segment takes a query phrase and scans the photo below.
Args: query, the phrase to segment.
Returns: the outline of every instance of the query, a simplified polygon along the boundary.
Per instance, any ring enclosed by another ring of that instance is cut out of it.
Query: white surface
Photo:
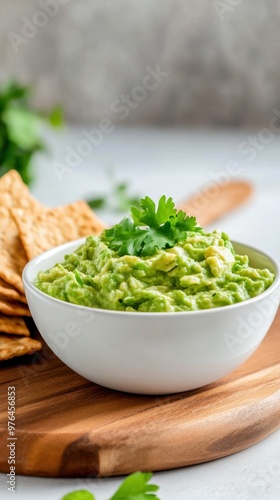
[[[85,378],[100,385],[116,390],[134,393],[155,395],[176,393],[199,388],[215,381],[227,375],[240,365],[256,350],[272,323],[279,305],[279,292],[280,272],[277,262],[270,261],[266,255],[246,245],[237,245],[237,252],[242,255],[248,255],[252,266],[263,268],[269,266],[277,274],[274,283],[265,292],[254,298],[231,306],[199,311],[176,313],[128,313],[121,311],[109,311],[98,309],[90,309],[58,300],[43,293],[32,284],[39,271],[45,271],[64,259],[64,256],[72,253],[85,241],[81,239],[52,249],[36,257],[28,263],[23,273],[24,288],[32,316],[39,331],[48,345],[66,365]]]
[[[232,238],[258,247],[279,257],[280,247],[279,215],[280,211],[280,139],[277,134],[269,144],[261,144],[262,151],[257,151],[255,159],[249,163],[238,152],[238,145],[250,135],[258,135],[255,131],[200,132],[183,130],[129,130],[114,131],[81,165],[65,176],[63,182],[58,181],[53,169],[53,158],[38,160],[39,177],[33,192],[44,202],[53,205],[71,201],[85,195],[89,196],[105,190],[106,176],[103,170],[108,166],[116,166],[118,179],[130,179],[133,192],[142,195],[148,194],[158,198],[163,192],[179,200],[202,184],[209,181],[211,173],[223,171],[228,161],[235,160],[240,164],[242,171],[239,177],[250,178],[256,187],[256,193],[250,203],[219,221],[218,226],[228,232]],[[280,430],[256,445],[235,455],[212,462],[182,469],[154,474],[153,481],[160,486],[159,497],[164,500],[278,500],[280,496]],[[15,496],[21,500],[59,500],[65,493],[74,489],[89,488],[96,494],[96,500],[106,500],[115,490],[120,482],[120,478],[104,479],[49,479],[22,477],[18,476]],[[74,146],[83,138],[79,130],[61,134],[60,140],[49,137],[56,161],[64,162],[65,154],[64,146]],[[12,493],[7,491],[5,475],[1,475],[0,492],[1,500],[12,498]],[[110,214],[106,214],[108,223],[116,219]]]

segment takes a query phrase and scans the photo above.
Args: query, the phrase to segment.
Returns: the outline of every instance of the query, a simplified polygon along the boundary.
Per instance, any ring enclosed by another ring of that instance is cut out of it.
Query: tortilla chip
[[[26,304],[27,303],[25,295],[21,293],[15,288],[11,285],[2,279],[0,277],[0,300],[3,298],[9,300],[17,300]]]
[[[2,335],[0,335],[0,360],[6,360],[14,357],[23,355],[27,354],[31,354],[41,349],[43,344],[39,341],[26,337],[21,338],[13,337]]]
[[[12,316],[5,316],[4,314],[0,313],[0,332],[10,334],[29,336],[30,336],[30,333],[26,325],[24,320],[20,317]]]
[[[5,300],[0,298],[0,312],[11,316],[29,316],[30,318],[31,314],[30,311],[27,305],[17,301],[11,301]]]
[[[46,210],[12,209],[12,213],[18,228],[21,240],[26,252],[28,260],[51,248],[72,240],[85,236],[101,233],[105,226],[95,215],[89,207],[83,200],[78,202],[68,205]]]

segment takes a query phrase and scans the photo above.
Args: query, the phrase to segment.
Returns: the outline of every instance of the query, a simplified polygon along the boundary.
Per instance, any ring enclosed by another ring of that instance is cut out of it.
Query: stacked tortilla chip
[[[41,341],[30,338],[30,333],[24,319],[31,315],[27,305],[21,276],[24,266],[29,260],[42,252],[60,244],[92,234],[99,234],[105,227],[84,201],[79,201],[72,204],[55,208],[46,207],[34,199],[16,171],[11,171],[0,178],[0,333],[0,361],[24,354],[30,354],[42,348]]]

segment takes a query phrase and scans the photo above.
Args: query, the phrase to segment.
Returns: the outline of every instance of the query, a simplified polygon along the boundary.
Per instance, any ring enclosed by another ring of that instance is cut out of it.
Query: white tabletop
[[[85,139],[80,128],[62,131],[58,137],[47,133],[50,150],[49,158],[39,158],[36,167],[38,176],[32,191],[41,201],[52,206],[73,201],[81,197],[90,198],[107,190],[107,168],[114,167],[117,180],[129,181],[132,193],[138,195],[149,195],[156,199],[163,193],[179,201],[205,183],[210,183],[213,177],[220,180],[227,170],[230,161],[235,161],[240,170],[238,177],[249,179],[255,184],[255,194],[249,203],[218,221],[217,226],[228,232],[232,239],[255,245],[276,257],[280,256],[280,233],[279,229],[280,201],[280,137],[274,136],[267,145],[258,138],[257,146],[250,155],[255,157],[250,161],[249,152],[245,155],[238,151],[239,145],[251,136],[257,136],[258,131],[198,131],[183,129],[121,129],[107,135],[99,146],[94,147],[91,154],[83,158],[77,166],[58,179],[54,162],[66,164],[66,146],[76,149],[79,141]],[[152,481],[160,486],[159,495],[161,500],[275,500],[280,498],[280,430],[255,446],[231,456],[211,462],[177,470],[155,473]],[[21,500],[60,500],[63,495],[75,489],[90,489],[95,495],[97,500],[107,500],[120,483],[120,478],[90,479],[51,479],[16,476],[16,496]],[[7,490],[6,475],[0,474],[0,500],[12,499],[12,493]],[[121,217],[107,211],[100,214],[108,223],[112,223]]]

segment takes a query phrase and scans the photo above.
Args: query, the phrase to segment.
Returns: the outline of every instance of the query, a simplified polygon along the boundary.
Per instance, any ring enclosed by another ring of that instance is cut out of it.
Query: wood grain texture
[[[197,390],[179,394],[159,397],[132,395],[106,389],[91,383],[77,375],[61,363],[46,347],[30,359],[25,358],[19,362],[7,361],[1,373],[0,442],[0,470],[8,473],[7,454],[7,405],[5,399],[8,386],[16,386],[16,469],[18,474],[61,477],[97,475],[104,476],[123,474],[138,470],[164,470],[212,460],[240,451],[258,442],[280,427],[280,310],[267,336],[255,354],[236,371],[218,382]]]
[[[202,228],[223,216],[244,203],[251,197],[253,190],[252,185],[243,180],[241,181],[234,181],[217,183],[213,182],[203,188],[196,194],[190,197],[181,203],[177,204],[177,208],[184,210],[187,214],[195,216]]]

